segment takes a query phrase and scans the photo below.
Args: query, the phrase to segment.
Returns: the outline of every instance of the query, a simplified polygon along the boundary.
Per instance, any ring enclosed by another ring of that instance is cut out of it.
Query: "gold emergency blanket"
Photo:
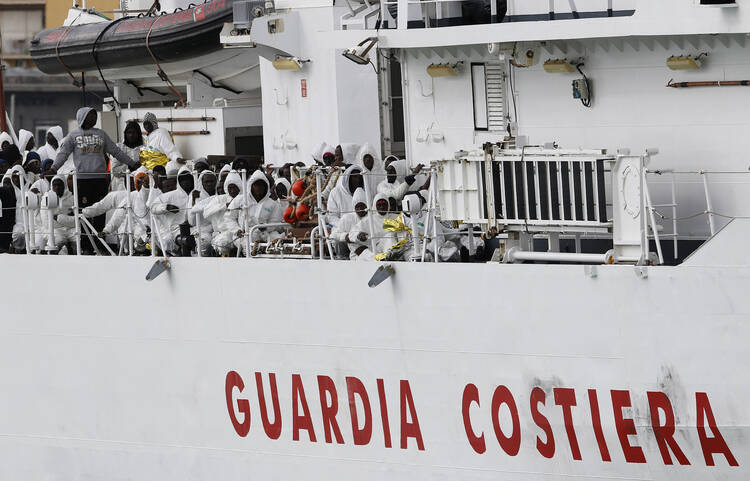
[[[409,240],[412,230],[404,223],[403,216],[403,212],[395,219],[384,219],[383,228],[388,231],[396,233],[399,232],[407,232],[408,236],[403,239],[389,248],[389,252],[393,252],[397,251],[405,246]],[[384,261],[388,256],[388,252],[375,254],[375,261]]]
[[[165,166],[169,161],[168,157],[165,154],[151,150],[144,149],[140,151],[139,157],[140,163],[148,169],[148,170],[152,170],[155,166],[160,165]]]

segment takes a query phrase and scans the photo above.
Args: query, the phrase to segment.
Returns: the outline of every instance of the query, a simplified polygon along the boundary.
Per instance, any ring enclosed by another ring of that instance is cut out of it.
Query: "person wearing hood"
[[[43,251],[47,245],[50,233],[54,230],[54,242],[58,252],[60,252],[64,246],[68,246],[75,242],[75,223],[73,215],[74,201],[72,192],[68,189],[67,181],[63,176],[55,175],[50,183],[50,190],[56,194],[58,199],[58,206],[52,210],[53,218],[51,224],[47,208],[41,208],[39,214],[41,220],[42,228],[37,240],[37,246],[40,251]],[[69,247],[68,252],[74,249]]]
[[[15,206],[15,222],[12,231],[12,245],[16,253],[20,253],[24,251],[26,247],[25,236],[24,209],[23,188],[25,184],[25,173],[23,169],[20,165],[15,165],[4,175],[3,184],[7,178],[14,192],[16,201]]]
[[[217,194],[225,194],[226,192],[224,191],[225,181],[228,175],[232,169],[230,164],[226,164],[219,170],[219,176],[217,184]]]
[[[335,160],[335,153],[334,155],[335,148],[326,142],[322,142],[311,154],[312,160],[316,163],[320,165],[331,165]],[[326,161],[326,154],[330,154],[329,161]]]
[[[0,151],[0,157],[8,163],[9,168],[15,165],[22,165],[23,157],[20,152],[18,148],[15,144],[11,144],[1,150]]]
[[[408,173],[408,164],[406,160],[396,160],[389,165],[385,170],[386,174],[386,178],[377,185],[377,193],[382,193],[388,198],[393,198],[400,202],[408,190],[415,183],[416,177]]]
[[[206,257],[213,255],[211,243],[214,231],[219,229],[219,220],[216,215],[208,219],[205,215],[206,208],[215,200],[217,191],[217,177],[215,173],[209,170],[205,170],[199,175],[198,182],[199,188],[193,191],[193,204],[188,213],[188,220],[193,227],[193,235],[200,239],[201,249],[201,256]]]
[[[10,249],[12,241],[12,234],[16,219],[16,195],[13,186],[8,178],[8,182],[3,181],[0,185],[0,253],[7,253]],[[20,203],[20,198],[18,202]]]
[[[357,154],[360,149],[360,145],[352,143],[344,143],[337,146],[334,150],[335,159],[333,166],[347,166],[357,164]]]
[[[277,197],[280,202],[284,202],[293,199],[294,197],[291,191],[291,184],[285,177],[280,177],[275,180],[275,186],[274,184],[275,192]]]
[[[355,248],[354,252],[357,260],[374,260],[374,255],[387,252],[389,248],[398,242],[394,233],[385,230],[384,226],[384,222],[389,216],[389,203],[387,197],[382,194],[377,194],[373,202],[373,209],[367,212],[365,216],[360,216],[357,223],[351,228],[348,237],[355,244]],[[375,247],[375,253],[372,252],[373,243]],[[363,245],[367,250],[362,250]],[[362,251],[357,253],[358,249]]]
[[[354,225],[349,231],[345,238],[348,243],[349,253],[350,260],[373,260],[375,254],[371,249],[371,234],[362,226],[369,222],[368,215],[368,206],[366,194],[362,188],[358,188],[355,192],[358,196],[354,202],[354,212],[357,217]],[[366,195],[362,196],[363,192]]]
[[[24,129],[20,129],[18,135],[18,143],[19,149],[24,155],[29,152],[34,151],[35,146],[35,140],[32,132]]]
[[[230,171],[226,177],[223,189],[225,193],[217,195],[204,210],[204,218],[210,219],[215,228],[212,237],[212,246],[218,254],[224,257],[231,255],[233,248],[239,248],[243,234],[242,228],[239,224],[239,213],[229,213],[229,207],[237,198],[241,198],[242,180],[239,174],[235,171]]]
[[[156,115],[152,112],[148,112],[144,115],[143,124],[143,128],[147,133],[146,144],[148,149],[157,152],[164,154],[169,160],[167,167],[167,171],[178,169],[185,164],[185,160],[173,142],[169,131],[165,128],[159,127]]]
[[[14,143],[13,139],[9,133],[2,131],[4,132],[0,132],[0,150],[6,149],[9,145],[14,145]]]
[[[193,170],[199,174],[201,174],[205,171],[210,169],[210,166],[207,159],[204,157],[200,157],[194,161]]]
[[[27,153],[23,166],[26,173],[26,181],[29,186],[38,180],[41,172],[41,160],[37,152],[31,151]]]
[[[133,186],[128,198],[123,199],[100,234],[101,237],[118,235],[120,242],[127,245],[128,225],[128,201],[132,210],[131,217],[133,236],[134,253],[146,253],[146,243],[148,239],[148,233],[151,227],[150,218],[150,210],[147,204],[150,188],[150,179],[144,168],[134,175]]]
[[[60,145],[63,140],[63,129],[59,126],[54,126],[49,129],[46,134],[46,143],[41,147],[37,151],[42,161],[50,159],[54,160],[56,158]]]
[[[360,216],[364,212],[361,208],[359,211],[350,211],[343,214],[336,225],[333,228],[330,235],[331,239],[336,242],[336,251],[338,258],[342,258],[351,254],[348,248],[352,241],[349,237],[349,233],[360,220]],[[352,201],[353,205],[362,205],[366,206],[366,195],[364,189],[360,187],[353,192]]]
[[[108,154],[113,156],[120,162],[129,166],[133,171],[140,167],[140,163],[133,160],[117,146],[107,133],[94,127],[98,119],[97,111],[91,108],[85,107],[77,111],[76,118],[79,128],[70,132],[61,145],[51,171],[57,173],[72,154],[75,169],[78,175],[77,184],[79,207],[88,207],[101,200],[107,195],[109,188],[107,172]],[[92,224],[97,231],[103,229],[106,220],[102,215],[92,219]],[[87,251],[93,250],[86,236],[83,240]]]
[[[100,218],[105,220],[105,225],[95,229],[100,235],[105,229],[106,221],[111,219],[116,212],[120,205],[127,197],[128,193],[124,190],[112,190],[105,195],[102,199],[89,206],[82,208],[81,212],[87,219],[98,219]],[[93,248],[88,243],[82,244],[82,248],[89,254]],[[115,243],[115,239],[111,237],[107,240],[111,243]],[[83,236],[81,241],[88,240],[88,236]]]
[[[31,184],[29,191],[37,196],[38,201],[36,209],[30,208],[28,213],[29,219],[29,225],[33,228],[30,232],[30,242],[32,251],[44,251],[45,243],[45,237],[41,236],[45,232],[45,220],[42,218],[40,206],[42,197],[50,190],[50,184],[47,179],[41,178]]]
[[[364,184],[361,167],[352,165],[345,170],[338,183],[329,196],[327,206],[327,216],[326,221],[332,228],[336,225],[343,214],[354,210],[352,199],[353,194],[357,188],[364,188]]]
[[[140,163],[140,153],[144,146],[143,138],[140,126],[136,121],[129,121],[126,125],[123,136],[123,142],[117,144],[120,149],[124,152],[135,162]],[[112,158],[110,166],[111,182],[111,190],[126,190],[126,182],[125,175],[130,172],[129,166],[120,162],[116,158]]]
[[[247,199],[248,205],[246,209],[244,207],[244,198],[241,197],[239,201],[235,199],[233,204],[240,207],[240,212],[239,221],[241,226],[246,225],[248,229],[253,226],[257,225],[275,223],[281,223],[283,219],[283,211],[279,202],[271,198],[271,191],[272,187],[266,174],[261,171],[255,171],[247,184]],[[256,230],[254,237],[251,242],[259,240],[269,241],[280,237],[278,228],[265,228],[262,230]]]
[[[377,192],[377,188],[379,183],[386,179],[386,173],[382,161],[376,151],[369,143],[364,143],[357,154],[357,162],[362,169],[362,173],[364,181],[364,188],[368,198],[368,202],[372,202]]]
[[[195,187],[195,180],[190,170],[187,166],[181,167],[177,176],[177,185],[174,190],[163,194],[156,199],[151,206],[151,210],[155,216],[160,216],[163,222],[159,225],[163,249],[167,252],[173,252],[176,247],[175,238],[180,235],[180,224],[186,223],[188,210],[192,205],[192,199],[191,195]],[[164,228],[162,231],[162,224]]]

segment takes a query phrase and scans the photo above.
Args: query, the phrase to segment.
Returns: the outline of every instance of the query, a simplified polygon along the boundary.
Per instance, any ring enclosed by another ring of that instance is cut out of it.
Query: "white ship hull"
[[[630,266],[601,266],[595,278],[582,266],[467,264],[396,264],[396,275],[373,290],[366,285],[377,264],[356,262],[196,259],[174,259],[170,271],[150,283],[143,280],[153,261],[149,258],[96,258],[5,256],[0,260],[5,306],[0,324],[0,414],[0,479],[121,479],[136,480],[239,479],[484,480],[566,480],[570,479],[707,480],[747,479],[750,454],[746,342],[750,335],[749,267],[705,267],[698,264],[651,268],[644,279]],[[275,375],[281,426],[263,426],[255,375],[261,373],[269,424],[274,421],[269,375]],[[653,429],[650,408],[669,405]],[[519,418],[515,424],[506,397],[511,395]],[[591,413],[592,392],[596,394],[599,417]],[[493,396],[496,402],[498,434],[493,427]],[[355,379],[370,401],[367,411]],[[357,414],[356,446],[351,410]],[[666,411],[674,413],[673,437]],[[681,466],[675,446],[690,464]],[[341,432],[340,445],[331,417]],[[348,384],[356,401],[349,404]],[[250,419],[242,413],[249,402]]]

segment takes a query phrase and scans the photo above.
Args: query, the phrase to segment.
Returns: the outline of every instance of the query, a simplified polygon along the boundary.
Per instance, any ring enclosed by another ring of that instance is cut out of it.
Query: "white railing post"
[[[651,201],[647,180],[644,174],[644,191],[646,204],[646,208],[648,212],[650,222],[653,233],[657,251],[658,256],[660,264],[664,264],[664,260],[658,232],[657,225],[655,220],[654,211]]]
[[[131,193],[131,174],[127,171],[125,175],[126,180],[126,184],[127,200],[126,204],[127,214],[127,219],[126,226],[127,224],[128,247],[129,256],[133,256],[134,242],[134,234],[133,215]],[[120,242],[122,243],[122,239]]]
[[[408,0],[397,0],[397,25],[398,29],[404,29],[404,30],[408,28]]]
[[[677,207],[676,188],[675,175],[674,171],[671,175],[671,179],[672,211],[673,240],[674,256],[675,262],[678,257],[678,236],[677,213]]]
[[[244,203],[243,209],[244,213],[243,227],[243,231],[245,235],[245,257],[250,258],[251,239],[248,232],[249,218],[249,197],[247,185],[247,172],[244,168],[241,172],[242,186],[242,192]]]
[[[700,172],[702,176],[707,209],[708,218],[708,222],[711,236],[715,235],[716,231],[715,222],[711,199],[709,191],[709,186],[707,176],[707,172],[701,170]]]
[[[149,214],[151,230],[151,257],[156,257],[156,248],[158,232],[155,219],[149,208]]]
[[[432,205],[433,232],[434,246],[434,262],[439,263],[439,245],[437,225],[437,218],[436,214],[437,206],[437,181],[436,168],[431,168],[431,178],[429,195]]]
[[[77,172],[75,169],[71,174],[73,178],[74,218],[75,231],[76,245],[76,255],[81,255],[81,227],[80,218],[79,216],[83,214],[80,209],[78,191],[78,183]]]
[[[324,242],[328,245],[331,258],[333,260],[333,253],[328,236],[327,228],[323,205],[321,187],[322,189],[321,178],[322,173],[318,169],[315,173],[316,187],[316,199],[318,215],[319,233],[319,243],[320,259],[324,259]],[[331,171],[331,176],[333,176],[333,171]],[[313,240],[311,237],[311,243]]]

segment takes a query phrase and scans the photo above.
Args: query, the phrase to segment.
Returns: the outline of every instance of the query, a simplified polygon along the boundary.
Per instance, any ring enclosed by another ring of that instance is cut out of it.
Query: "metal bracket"
[[[371,288],[376,287],[387,279],[395,274],[395,268],[391,264],[387,264],[379,267],[375,272],[369,281],[367,285]]]
[[[170,269],[171,265],[169,260],[165,259],[161,259],[156,261],[150,270],[146,277],[146,280],[149,281],[153,280],[160,275]]]

